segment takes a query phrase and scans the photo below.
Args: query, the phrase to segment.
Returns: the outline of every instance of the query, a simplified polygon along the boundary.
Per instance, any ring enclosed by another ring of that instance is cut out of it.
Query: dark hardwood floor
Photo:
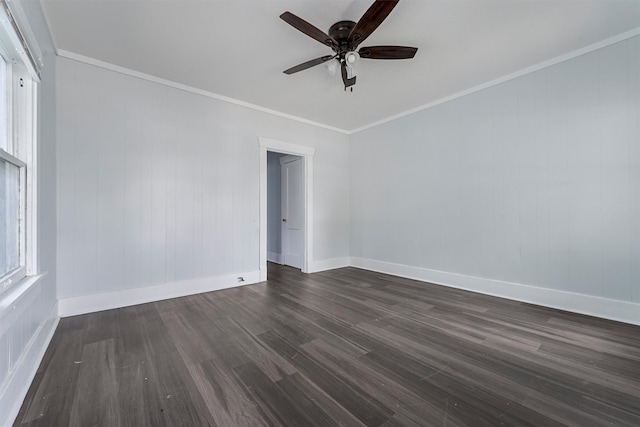
[[[640,327],[613,322],[351,268],[306,275],[287,267],[269,265],[269,282],[238,288],[62,319],[16,421],[17,426],[265,426],[490,426],[507,425],[640,426]]]

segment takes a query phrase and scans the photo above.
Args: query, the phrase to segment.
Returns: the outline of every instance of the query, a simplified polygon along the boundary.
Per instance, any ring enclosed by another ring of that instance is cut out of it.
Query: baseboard
[[[10,426],[17,416],[21,406],[25,398],[55,331],[59,321],[58,313],[58,308],[55,303],[49,314],[44,321],[38,328],[30,342],[25,349],[13,372],[7,381],[5,390],[0,397],[0,408],[9,408],[6,414],[6,423],[1,425]],[[0,419],[0,424],[5,422]]]
[[[313,261],[309,269],[309,273],[313,273],[323,271],[340,268],[347,267],[351,265],[350,257],[337,257],[339,258],[334,258],[317,261]]]
[[[351,266],[392,275],[480,293],[494,296],[573,312],[627,323],[636,325],[640,325],[640,304],[610,299],[582,294],[495,280],[433,270],[411,266],[355,257],[351,257]]]
[[[98,294],[60,299],[58,304],[60,317],[65,317],[112,309],[196,294],[251,284],[259,282],[259,270],[249,272],[179,281],[158,285]],[[238,277],[242,277],[245,281],[239,281]]]
[[[268,251],[270,252],[267,252],[267,261],[279,264],[283,264],[283,259],[282,254]]]

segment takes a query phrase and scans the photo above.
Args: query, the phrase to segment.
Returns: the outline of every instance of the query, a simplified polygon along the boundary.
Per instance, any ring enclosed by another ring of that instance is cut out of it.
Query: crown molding
[[[350,130],[339,128],[250,103],[165,79],[116,65],[62,49],[56,48],[56,54],[61,57],[99,67],[170,87],[215,99],[291,120],[343,134],[350,135],[390,122],[488,88],[558,64],[640,35],[640,26],[631,30],[559,56],[493,80],[453,94],[371,123]],[[55,47],[55,40],[51,32],[52,39]]]
[[[589,53],[634,37],[640,35],[640,26],[631,30],[559,56],[512,73],[496,79],[456,93],[451,95],[380,120],[349,131],[349,135],[354,134],[374,127],[445,103],[453,100],[488,88],[505,82],[552,66]]]
[[[207,97],[273,115],[317,127],[344,134],[349,134],[349,131],[322,123],[278,111],[215,93],[179,83],[127,68],[58,48],[57,55],[61,57],[116,72],[173,88]]]

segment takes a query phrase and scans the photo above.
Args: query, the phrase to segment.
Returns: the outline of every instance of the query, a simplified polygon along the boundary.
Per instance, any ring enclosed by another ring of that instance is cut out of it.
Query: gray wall
[[[316,148],[314,159],[314,261],[349,256],[349,210],[348,175],[348,136],[67,59],[58,58],[57,80],[58,98],[58,206],[59,210],[58,261],[59,298],[66,298],[162,284],[202,277],[214,277],[259,270],[259,136]]]
[[[351,183],[351,254],[355,257],[608,298],[623,301],[640,302],[640,79],[640,37],[636,37],[559,64],[353,135],[350,141]]]
[[[54,51],[39,2],[21,2],[26,16],[44,57],[44,65],[39,93],[38,153],[37,157],[38,171],[38,250],[39,270],[47,274],[25,291],[9,307],[0,304],[0,425],[10,424],[17,412],[42,355],[48,338],[52,332],[57,317],[56,282],[56,224],[57,220],[56,195],[56,99],[55,84],[56,72]],[[9,291],[0,300],[3,304],[6,298],[13,298],[14,291]]]

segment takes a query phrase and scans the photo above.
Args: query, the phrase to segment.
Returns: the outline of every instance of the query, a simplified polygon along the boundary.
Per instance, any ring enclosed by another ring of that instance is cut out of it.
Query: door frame
[[[304,244],[303,265],[302,272],[309,273],[313,256],[313,158],[316,148],[293,144],[259,136],[260,164],[259,168],[260,172],[259,231],[259,269],[260,281],[267,281],[267,151],[299,156],[303,158],[304,176]]]

